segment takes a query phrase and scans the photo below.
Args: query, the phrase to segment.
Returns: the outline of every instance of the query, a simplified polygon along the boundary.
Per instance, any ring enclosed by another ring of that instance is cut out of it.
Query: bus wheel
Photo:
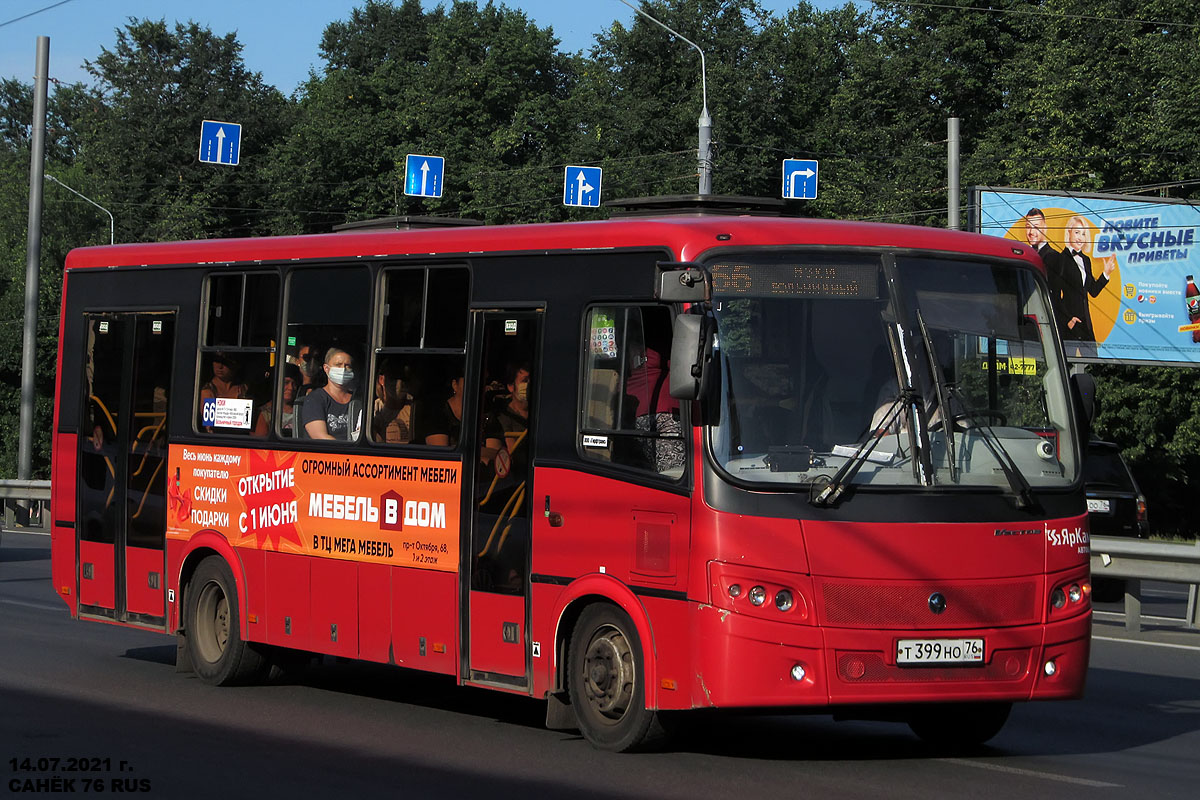
[[[186,610],[186,642],[193,669],[205,682],[215,685],[229,685],[251,682],[262,675],[267,663],[259,650],[241,639],[238,602],[234,578],[226,562],[221,557],[211,556],[200,563],[188,587],[188,604]]]
[[[1011,711],[1012,704],[1001,702],[985,703],[958,703],[933,705],[916,709],[908,723],[913,732],[926,742],[942,748],[961,748],[981,745],[997,735],[1004,725]]]
[[[620,752],[647,747],[660,741],[664,735],[655,712],[646,708],[644,670],[641,646],[633,623],[625,613],[610,604],[594,604],[585,609],[574,628],[570,648],[569,667],[569,692],[580,730],[588,741],[599,749]]]

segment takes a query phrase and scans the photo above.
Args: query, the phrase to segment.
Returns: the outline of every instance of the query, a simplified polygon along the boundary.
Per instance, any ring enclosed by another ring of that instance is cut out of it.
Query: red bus
[[[181,664],[212,684],[256,681],[281,652],[329,654],[452,675],[458,682],[546,699],[548,726],[579,729],[598,748],[629,750],[660,736],[663,711],[743,708],[899,720],[930,741],[984,741],[1000,730],[1014,701],[1078,698],[1085,684],[1091,621],[1087,519],[1079,472],[1093,385],[1067,372],[1039,258],[1025,245],[997,238],[914,227],[713,213],[703,208],[561,224],[460,227],[407,225],[306,236],[136,244],[75,249],[66,260],[53,443],[53,582],[75,617],[176,634]]]

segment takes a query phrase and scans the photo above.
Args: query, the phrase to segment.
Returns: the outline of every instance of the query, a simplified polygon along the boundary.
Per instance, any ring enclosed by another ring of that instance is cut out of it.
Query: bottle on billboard
[[[1189,321],[1193,324],[1200,322],[1200,290],[1195,283],[1191,274],[1186,277],[1186,282],[1185,298],[1187,305]],[[1200,330],[1194,330],[1192,333],[1193,342],[1200,343]]]

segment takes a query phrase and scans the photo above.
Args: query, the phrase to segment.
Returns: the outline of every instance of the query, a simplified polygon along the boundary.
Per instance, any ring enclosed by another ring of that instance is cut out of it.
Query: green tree
[[[604,162],[607,197],[697,193],[698,185],[698,123],[704,103],[704,74],[707,79],[707,105],[713,124],[713,193],[723,194],[778,194],[767,189],[778,178],[763,167],[775,159],[780,146],[777,127],[781,97],[771,59],[777,54],[764,34],[772,20],[754,0],[671,0],[643,3],[644,11],[696,44],[705,53],[705,72],[697,50],[639,14],[628,29],[619,24],[597,35],[573,103],[581,124],[573,155],[582,160]]]
[[[1119,444],[1147,499],[1152,533],[1193,537],[1198,533],[1190,512],[1195,482],[1200,479],[1200,371],[1186,368],[1099,366],[1090,369],[1096,377],[1099,408],[1095,429],[1097,437]]]
[[[16,477],[19,443],[25,285],[33,96],[32,86],[13,80],[0,81],[0,333],[0,477]],[[34,477],[49,478],[50,442],[63,259],[70,248],[84,244],[108,242],[108,221],[83,201],[48,182],[44,185],[35,372],[36,395],[32,449]],[[73,162],[77,147],[70,121],[92,98],[82,86],[58,86],[51,94],[47,105],[46,172],[73,186],[86,185],[86,177]]]
[[[261,74],[246,69],[235,34],[220,36],[194,23],[169,27],[165,21],[133,20],[123,29],[117,29],[114,49],[103,48],[99,56],[85,66],[97,81],[101,104],[75,121],[80,143],[78,161],[99,184],[100,203],[114,211],[119,242],[246,235],[262,230],[262,205],[267,193],[259,176],[265,153],[286,131],[291,117],[288,104],[278,90],[263,84]],[[198,163],[197,154],[200,126],[203,119],[220,119],[243,124],[240,164],[237,168]]]
[[[370,0],[346,21],[329,25],[320,46],[327,67],[304,85],[299,103],[301,119],[289,137],[273,152],[268,175],[274,185],[273,204],[285,210],[273,221],[276,231],[326,230],[335,223],[390,214],[456,213],[496,222],[552,217],[559,212],[546,202],[571,124],[560,111],[572,81],[572,58],[557,52],[557,41],[549,30],[532,25],[520,11],[462,1],[424,13],[417,0],[407,0],[399,5]],[[439,201],[404,197],[404,160],[407,153],[435,154],[446,158],[445,192]]]

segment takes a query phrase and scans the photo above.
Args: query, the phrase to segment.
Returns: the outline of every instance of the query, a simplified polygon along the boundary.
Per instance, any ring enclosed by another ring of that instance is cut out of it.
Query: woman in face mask
[[[333,346],[326,353],[323,367],[328,379],[326,385],[308,395],[302,407],[302,424],[307,437],[315,439],[357,440],[361,419],[352,419],[351,402],[356,384],[353,358],[347,352]]]

